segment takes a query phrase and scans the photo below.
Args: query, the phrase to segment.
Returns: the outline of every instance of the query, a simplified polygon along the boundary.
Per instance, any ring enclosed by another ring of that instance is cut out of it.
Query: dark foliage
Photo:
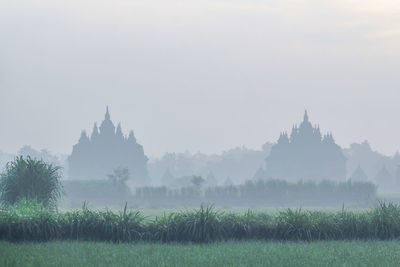
[[[62,185],[59,171],[60,167],[47,163],[42,160],[32,159],[34,158],[20,156],[13,161],[7,164],[5,172],[0,175],[0,201],[7,206],[13,204],[22,199],[35,199],[46,207],[55,208],[62,193]]]
[[[141,206],[154,207],[174,207],[179,206],[194,207],[204,203],[213,203],[217,206],[222,207],[228,206],[235,207],[247,207],[251,206],[256,207],[289,206],[315,206],[313,207],[350,205],[359,206],[368,206],[376,199],[376,186],[368,182],[354,182],[350,181],[342,182],[334,182],[328,181],[314,182],[310,181],[306,182],[289,183],[281,180],[260,180],[255,182],[249,181],[242,185],[236,185],[209,187],[201,191],[195,186],[172,190],[162,187],[153,187],[137,188],[131,202],[137,203]]]
[[[343,210],[336,212],[306,211],[299,209],[289,209],[273,214],[248,212],[244,214],[228,213],[216,210],[209,206],[202,206],[198,209],[166,214],[153,220],[147,219],[137,211],[127,210],[127,204],[122,212],[113,212],[109,210],[101,211],[90,210],[85,206],[80,210],[57,213],[51,212],[36,202],[22,201],[4,211],[0,211],[0,240],[21,241],[74,240],[106,241],[119,242],[148,241],[155,242],[193,242],[200,243],[227,240],[286,240],[305,241],[328,240],[387,240],[400,238],[400,206],[382,203],[374,209],[361,212],[354,212]]]

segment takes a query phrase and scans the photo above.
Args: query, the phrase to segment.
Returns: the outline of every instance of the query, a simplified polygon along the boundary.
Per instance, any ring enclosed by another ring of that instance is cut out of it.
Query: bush
[[[35,199],[37,202],[50,209],[56,208],[57,202],[61,196],[62,192],[61,177],[59,172],[60,167],[47,163],[42,160],[33,159],[29,156],[25,158],[21,156],[7,164],[5,172],[0,175],[0,201],[7,206],[12,205],[23,199]]]

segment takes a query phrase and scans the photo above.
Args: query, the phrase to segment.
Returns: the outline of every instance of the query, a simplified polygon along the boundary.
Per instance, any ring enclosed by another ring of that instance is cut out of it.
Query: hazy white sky
[[[342,146],[368,139],[374,148],[384,153],[393,154],[400,146],[400,2],[391,0],[326,1],[316,0],[301,1],[209,0],[194,1],[160,0],[64,0],[10,1],[2,0],[0,6],[0,150],[14,152],[25,144],[59,153],[69,154],[79,137],[81,129],[91,131],[94,121],[101,122],[107,104],[114,122],[121,122],[125,134],[132,128],[148,156],[158,156],[168,151],[219,152],[240,145],[258,149],[265,141],[276,141],[281,130],[291,130],[292,124],[300,122],[305,108],[309,110],[311,121],[320,124],[322,131],[332,131],[338,144]]]

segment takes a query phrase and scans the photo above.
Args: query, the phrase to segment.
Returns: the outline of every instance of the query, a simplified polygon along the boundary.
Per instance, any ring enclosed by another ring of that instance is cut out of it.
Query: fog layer
[[[316,1],[124,1],[95,1],[91,0],[53,1],[40,0],[36,1],[1,1],[0,8],[0,113],[2,128],[0,135],[0,149],[14,154],[25,144],[59,153],[70,154],[82,128],[90,131],[93,120],[101,121],[105,105],[110,105],[114,117],[120,119],[126,129],[134,129],[136,137],[149,157],[159,157],[166,152],[201,151],[205,153],[221,152],[242,145],[256,150],[267,141],[276,140],[281,130],[290,130],[292,122],[307,108],[315,121],[323,123],[322,132],[331,131],[335,133],[336,142],[343,147],[366,139],[383,153],[393,155],[399,147],[400,124],[396,123],[400,110],[398,89],[399,85],[400,10],[398,1],[335,1],[331,3]]]

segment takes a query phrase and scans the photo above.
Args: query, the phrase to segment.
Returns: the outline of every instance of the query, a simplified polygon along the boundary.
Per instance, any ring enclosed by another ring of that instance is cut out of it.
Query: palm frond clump
[[[62,192],[62,187],[60,171],[60,167],[47,163],[42,160],[34,159],[29,156],[25,158],[22,156],[14,158],[15,160],[7,164],[5,172],[0,175],[0,201],[7,206],[12,205],[23,199],[35,199],[37,202],[50,209],[56,208],[57,202],[61,196]]]

